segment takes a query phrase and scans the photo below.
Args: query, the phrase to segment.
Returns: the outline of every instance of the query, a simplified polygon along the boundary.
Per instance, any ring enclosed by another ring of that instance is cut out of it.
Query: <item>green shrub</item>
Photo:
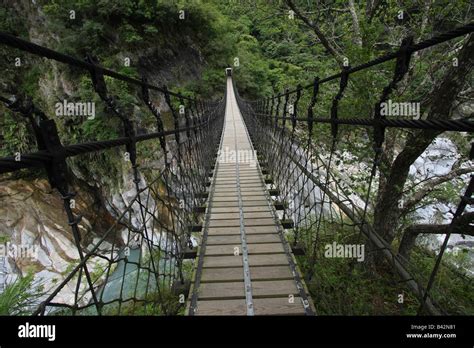
[[[14,282],[8,285],[0,295],[0,315],[27,315],[31,314],[37,304],[39,299],[44,295],[44,288],[42,285],[38,285],[34,280],[34,275],[31,271],[26,276],[17,278]]]

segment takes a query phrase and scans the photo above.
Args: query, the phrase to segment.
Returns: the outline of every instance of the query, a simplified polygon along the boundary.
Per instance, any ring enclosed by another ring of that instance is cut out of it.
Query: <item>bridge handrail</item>
[[[42,57],[55,60],[66,64],[91,71],[94,70],[102,74],[137,86],[144,87],[151,90],[155,90],[164,93],[168,93],[173,96],[178,98],[182,98],[189,101],[195,101],[196,99],[174,92],[167,90],[166,88],[157,86],[131,77],[89,62],[56,51],[40,45],[35,44],[7,33],[0,31],[0,43]]]

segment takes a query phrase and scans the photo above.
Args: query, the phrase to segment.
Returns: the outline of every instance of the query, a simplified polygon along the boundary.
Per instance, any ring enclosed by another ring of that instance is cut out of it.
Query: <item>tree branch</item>
[[[349,10],[352,18],[354,34],[356,44],[360,47],[364,46],[363,45],[362,37],[360,29],[359,21],[355,7],[354,2],[354,0],[349,0],[348,7],[349,5]]]
[[[299,18],[309,27],[313,30],[323,46],[324,46],[328,53],[330,53],[341,67],[343,66],[343,61],[340,53],[336,51],[336,50],[333,46],[328,40],[317,24],[312,22],[310,19],[303,15],[301,11],[295,6],[292,0],[285,0],[288,6],[295,14]]]
[[[366,16],[368,23],[370,23],[378,8],[382,1],[380,0],[367,0],[366,7]]]
[[[403,215],[409,210],[411,209],[431,192],[436,189],[438,185],[442,184],[464,174],[474,172],[474,167],[469,167],[465,168],[459,168],[455,169],[444,175],[438,176],[433,177],[425,181],[423,187],[418,189],[412,197],[407,201],[405,203],[401,209],[400,213]]]
[[[445,234],[450,233],[474,236],[474,228],[471,224],[474,220],[474,212],[469,212],[462,215],[451,224],[419,224],[410,226],[405,229],[399,248],[399,254],[403,257],[405,261],[409,261],[411,252],[415,245],[416,239],[420,234]]]

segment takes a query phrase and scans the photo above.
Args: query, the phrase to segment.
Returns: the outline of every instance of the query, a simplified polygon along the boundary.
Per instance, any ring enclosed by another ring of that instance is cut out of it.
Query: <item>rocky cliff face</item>
[[[45,285],[46,289],[54,288],[79,261],[79,257],[70,226],[68,226],[62,200],[57,192],[52,191],[46,179],[28,179],[14,180],[6,176],[0,179],[0,243],[5,250],[22,247],[31,254],[26,256],[7,251],[4,256],[0,255],[0,293],[5,284],[11,283],[18,277],[30,272],[35,273],[35,281]],[[75,213],[82,215],[80,227],[83,248],[91,248],[116,221],[116,217],[124,211],[136,194],[129,167],[120,163],[121,156],[117,154],[107,165],[91,157],[90,161],[79,163],[73,160],[68,162],[76,186],[73,190],[77,192]],[[192,80],[200,75],[203,58],[199,50],[189,37],[188,42],[184,47],[176,42],[174,47],[168,44],[165,50],[153,45],[146,51],[127,53],[133,62],[139,62],[138,71],[145,72],[149,82],[156,85],[162,85],[171,81],[175,82]],[[62,64],[47,60],[41,60],[41,71],[35,91],[41,109],[51,118],[55,118],[52,107],[58,99],[77,99],[78,81],[73,81]],[[37,44],[51,47],[62,40],[55,32],[48,28],[48,23],[40,6],[26,1],[6,1],[23,18],[29,37],[25,38]],[[146,108],[136,97],[132,96],[136,103],[132,108],[131,117],[137,121],[136,130],[154,131],[154,123],[145,122],[143,116]],[[63,119],[56,119],[63,143],[69,143],[70,139],[74,139],[74,128],[68,127]],[[71,288],[65,287],[56,300],[62,302],[68,302],[75,290],[71,281]],[[104,266],[104,260],[92,258],[89,262],[91,272]],[[163,96],[153,95],[155,102],[166,117],[167,108],[164,104]],[[111,235],[120,235],[123,243],[127,235],[126,230],[117,230]],[[104,241],[101,247],[106,251],[113,241]],[[146,178],[142,176],[140,186],[146,187]],[[120,42],[110,42],[111,47],[120,46]],[[123,53],[114,58],[121,62]],[[137,217],[133,217],[132,224],[138,224]]]
[[[21,276],[33,271],[35,285],[43,285],[47,293],[54,289],[71,271],[78,264],[80,259],[71,229],[67,222],[67,218],[61,197],[57,191],[51,189],[46,179],[24,180],[0,180],[0,253],[0,269],[2,273],[0,290]],[[123,221],[138,229],[143,227],[139,204],[135,199],[137,193],[131,172],[122,172],[120,189],[112,190],[104,197],[103,192],[80,181],[72,189],[76,192],[74,214],[82,216],[79,226],[81,237],[81,247],[84,253],[99,244],[97,253],[113,259],[124,245],[133,246],[129,241],[130,236],[126,227],[117,223],[118,217],[127,210]],[[146,226],[151,240],[155,243],[161,242],[163,247],[167,246],[166,238],[160,235],[159,224],[148,214],[154,214],[163,224],[167,224],[167,214],[145,190],[140,195],[142,202],[146,202],[148,211],[145,215]],[[100,281],[108,264],[105,259],[93,255],[87,263],[94,280]],[[68,283],[55,298],[55,302],[68,303],[73,298],[75,290],[75,281]],[[140,176],[139,188],[147,187],[145,178]],[[163,195],[161,187],[154,187],[156,194]],[[83,300],[86,304],[89,299],[86,293]],[[105,235],[105,240],[99,243]],[[81,287],[85,290],[84,282]]]
[[[0,234],[3,240],[5,282],[10,283],[18,277],[34,271],[36,282],[44,284],[46,289],[64,278],[71,266],[77,264],[79,259],[77,248],[74,243],[74,239],[64,211],[63,202],[58,193],[52,190],[46,180],[38,179],[31,181],[21,179],[2,181],[0,187]],[[75,212],[83,214],[79,225],[83,245],[87,246],[96,242],[113,223],[115,218],[104,208],[94,195],[86,190],[76,187],[78,194],[75,199],[76,203]]]

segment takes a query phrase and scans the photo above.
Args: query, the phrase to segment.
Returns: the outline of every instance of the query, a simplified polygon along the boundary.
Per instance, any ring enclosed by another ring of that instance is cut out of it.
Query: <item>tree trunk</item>
[[[456,221],[455,225],[451,226],[448,224],[421,224],[413,225],[405,229],[399,248],[398,252],[402,259],[408,262],[410,259],[411,251],[415,245],[416,239],[420,234],[445,234],[449,232],[453,234],[460,234],[474,236],[474,228],[471,224],[474,220],[474,212],[469,212],[460,216]]]

